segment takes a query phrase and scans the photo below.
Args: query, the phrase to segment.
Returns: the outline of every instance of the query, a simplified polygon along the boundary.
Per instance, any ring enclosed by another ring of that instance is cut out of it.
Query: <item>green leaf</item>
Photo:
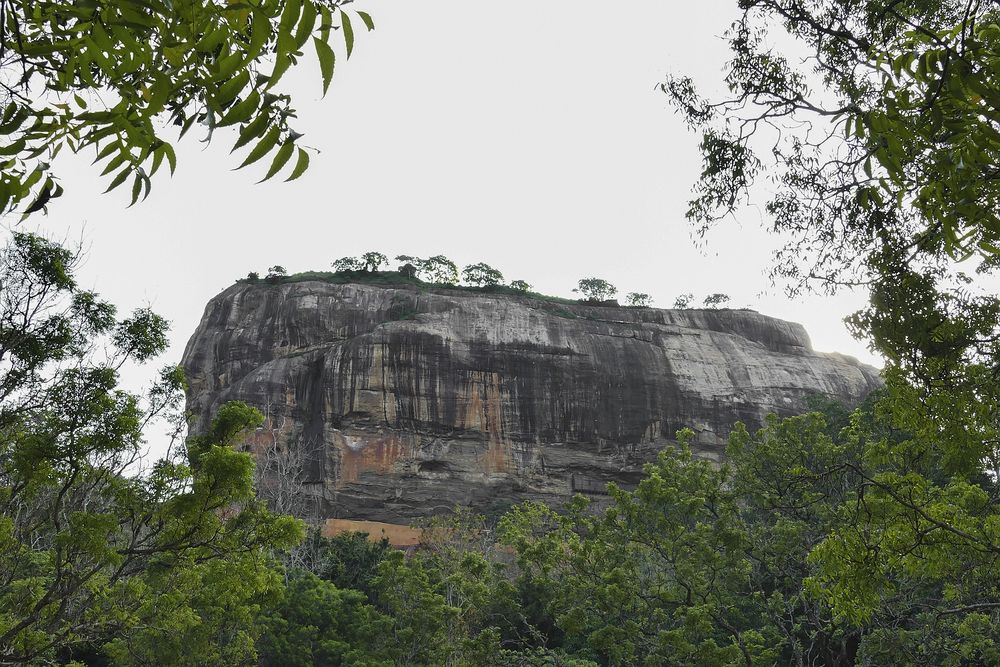
[[[270,121],[269,115],[265,113],[261,113],[251,122],[240,130],[239,138],[231,150],[232,152],[241,148],[264,133]]]
[[[374,31],[375,27],[372,17],[366,12],[362,11],[358,11],[357,13],[364,23],[368,31]]]
[[[193,114],[189,117],[183,121],[181,129],[179,136],[181,138],[188,132],[193,125],[196,120],[196,116]]]
[[[30,109],[26,107],[21,107],[8,119],[4,120],[3,124],[0,124],[0,134],[10,134],[19,128],[30,115]]]
[[[279,33],[284,29],[287,33],[296,24],[302,5],[302,0],[287,0],[279,21]]]
[[[152,156],[152,163],[150,173],[150,175],[155,175],[162,163],[165,153],[162,145],[153,150]]]
[[[275,64],[266,87],[265,90],[269,90],[276,84],[291,65],[291,60],[289,56],[283,53],[278,53],[275,59]]]
[[[1000,255],[1000,247],[986,240],[980,240],[979,243],[979,247],[989,253],[996,255]]]
[[[261,9],[254,9],[251,21],[251,37],[246,49],[246,54],[242,64],[245,65],[257,59],[263,52],[264,47],[271,33],[271,27],[269,19],[265,12]]]
[[[234,52],[216,61],[217,69],[212,78],[217,81],[223,81],[228,79],[233,76],[243,63],[242,58],[239,52]]]
[[[271,150],[278,141],[280,134],[280,129],[277,125],[270,129],[251,151],[241,165],[236,169],[241,169],[259,160]]]
[[[127,178],[132,171],[131,164],[124,169],[113,179],[108,187],[103,193],[107,193],[120,186]]]
[[[51,179],[47,179],[45,184],[34,201],[29,206],[22,215],[26,216],[43,208],[52,197],[53,183]]]
[[[104,176],[110,173],[125,163],[129,155],[127,152],[121,152],[110,161],[109,161],[100,175]]]
[[[216,96],[216,102],[219,108],[224,108],[229,105],[244,88],[250,80],[250,71],[244,70],[238,74],[220,87]]]
[[[173,175],[175,171],[176,165],[176,157],[173,147],[168,143],[164,143],[161,147],[167,159],[170,169],[171,175]]]
[[[301,17],[295,33],[294,41],[296,49],[301,49],[308,39],[312,32],[317,19],[317,10],[315,2],[308,0],[304,4]]]
[[[352,25],[347,12],[341,9],[340,13],[342,22],[342,27],[348,59],[351,56],[354,45],[354,34]]]
[[[328,43],[317,38],[314,38],[314,44],[321,71],[323,86],[323,96],[327,93],[330,84],[333,76],[335,64],[335,53]]]
[[[45,166],[36,167],[28,177],[21,183],[21,187],[25,190],[30,190],[41,178],[47,165]]]
[[[141,193],[142,185],[142,179],[140,175],[136,173],[133,184],[131,195],[131,201],[128,207],[130,207],[136,204],[138,200]]]
[[[289,160],[294,151],[295,147],[294,142],[288,141],[281,146],[276,154],[265,177],[258,183],[267,181],[280,171]]]
[[[332,27],[333,17],[329,7],[325,5],[320,5],[320,14],[321,18],[320,23],[320,32],[319,37],[322,41],[327,42],[329,41],[329,34]]]
[[[24,138],[21,138],[9,145],[0,149],[0,156],[11,156],[16,155],[23,151],[26,146],[26,142]]]
[[[287,182],[295,180],[301,176],[308,168],[310,159],[307,151],[299,147],[297,161],[289,177],[284,181]]]
[[[250,119],[259,106],[261,99],[260,94],[254,89],[249,96],[232,107],[218,123],[219,126],[225,126],[245,122]]]

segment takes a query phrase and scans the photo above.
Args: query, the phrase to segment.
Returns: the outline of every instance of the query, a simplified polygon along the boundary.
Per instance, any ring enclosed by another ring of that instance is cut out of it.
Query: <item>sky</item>
[[[300,143],[315,149],[309,171],[297,181],[256,184],[266,170],[266,161],[236,172],[241,156],[228,154],[235,137],[218,131],[210,146],[200,142],[197,127],[177,145],[178,165],[174,178],[159,174],[148,200],[128,209],[128,188],[100,196],[107,184],[89,164],[91,156],[68,156],[56,165],[67,192],[41,221],[28,223],[59,238],[82,239],[87,251],[79,280],[125,310],[148,305],[172,322],[171,345],[159,364],[177,362],[209,299],[247,273],[280,263],[290,271],[325,270],[336,258],[376,249],[388,255],[446,255],[461,266],[482,260],[500,269],[508,279],[525,279],[539,292],[568,297],[580,277],[598,276],[626,291],[649,292],[656,306],[669,307],[678,294],[729,293],[733,304],[804,324],[817,350],[841,352],[881,365],[845,328],[842,318],[864,305],[865,294],[844,292],[832,298],[811,295],[792,300],[766,276],[772,252],[782,241],[767,233],[763,208],[752,206],[695,245],[684,211],[700,167],[696,142],[656,88],[668,72],[689,74],[707,92],[718,91],[727,49],[721,36],[735,14],[730,0],[678,3],[628,0],[611,5],[587,0],[517,1],[498,6],[459,0],[358,0],[351,7],[372,13],[377,30],[359,36],[350,61],[340,56],[330,92],[323,99],[319,71],[311,55],[282,81],[297,103]],[[132,370],[125,381],[140,382],[151,374]]]

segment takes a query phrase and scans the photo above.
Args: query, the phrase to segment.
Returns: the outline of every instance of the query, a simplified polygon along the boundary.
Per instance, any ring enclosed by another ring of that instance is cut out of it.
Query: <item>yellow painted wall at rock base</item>
[[[333,537],[344,532],[363,532],[368,534],[369,540],[374,542],[386,538],[393,547],[410,547],[420,545],[422,530],[410,526],[372,521],[365,521],[342,519],[328,519],[324,524],[322,532],[325,537]]]

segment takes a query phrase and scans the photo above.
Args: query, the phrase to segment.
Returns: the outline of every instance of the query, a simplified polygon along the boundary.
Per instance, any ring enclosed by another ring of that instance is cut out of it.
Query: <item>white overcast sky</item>
[[[601,3],[589,0],[514,1],[500,6],[464,0],[365,0],[352,6],[373,13],[377,31],[359,35],[351,62],[339,58],[330,95],[321,100],[319,74],[311,56],[298,71],[286,75],[285,90],[296,97],[302,143],[319,149],[307,174],[296,182],[253,185],[263,175],[264,163],[232,172],[240,160],[228,153],[234,137],[219,132],[211,147],[198,142],[197,127],[178,145],[178,171],[173,179],[160,175],[148,200],[127,210],[127,186],[109,196],[87,160],[63,160],[59,167],[67,193],[38,225],[58,236],[83,237],[89,250],[81,281],[124,309],[149,304],[172,322],[172,346],[162,362],[177,361],[209,298],[251,271],[281,263],[291,271],[324,270],[334,258],[374,249],[391,256],[445,254],[461,265],[482,260],[550,295],[569,296],[578,278],[594,275],[608,279],[621,290],[649,292],[659,307],[669,307],[678,293],[729,293],[734,304],[805,324],[817,350],[843,352],[881,365],[845,328],[842,319],[865,303],[862,293],[787,300],[780,285],[772,286],[765,274],[778,240],[765,233],[761,209],[749,209],[744,218],[721,226],[701,249],[695,247],[683,212],[699,168],[696,136],[688,133],[656,87],[668,71],[688,73],[708,91],[718,90],[726,50],[721,35],[734,15],[735,1]]]

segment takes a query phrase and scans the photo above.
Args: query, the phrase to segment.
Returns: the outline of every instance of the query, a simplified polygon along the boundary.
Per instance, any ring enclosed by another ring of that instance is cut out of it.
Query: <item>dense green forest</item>
[[[221,407],[206,435],[184,439],[183,373],[171,367],[141,396],[118,385],[124,364],[148,362],[165,349],[166,322],[147,308],[125,316],[73,278],[79,257],[74,249],[15,227],[0,252],[0,664],[167,665],[988,665],[1000,663],[1000,361],[1000,299],[980,287],[999,265],[1000,15],[995,3],[966,0],[738,0],[740,15],[725,35],[733,54],[723,74],[728,98],[710,99],[682,72],[662,83],[662,91],[699,139],[704,161],[688,216],[702,232],[767,191],[766,219],[789,243],[774,261],[774,276],[795,291],[866,287],[870,305],[848,319],[853,332],[886,360],[883,392],[855,411],[818,403],[813,413],[771,422],[756,434],[735,423],[722,466],[691,457],[683,430],[632,492],[611,488],[611,507],[595,513],[582,498],[562,510],[533,505],[513,507],[494,524],[459,511],[426,527],[424,544],[411,554],[349,534],[327,539],[256,497],[253,458],[237,447],[262,416],[238,402]],[[184,133],[197,123],[246,151],[241,167],[270,157],[266,176],[300,177],[311,158],[297,143],[292,99],[272,87],[309,50],[319,62],[323,91],[333,76],[335,47],[350,56],[359,27],[373,28],[372,18],[345,3],[327,0],[47,2],[8,0],[0,5],[2,84],[0,212],[32,216],[55,204],[64,187],[52,171],[58,151],[94,150],[112,189],[128,183],[134,203],[146,195],[159,168],[177,162],[162,121]],[[143,434],[157,418],[176,425],[176,439],[163,459],[143,465]]]

